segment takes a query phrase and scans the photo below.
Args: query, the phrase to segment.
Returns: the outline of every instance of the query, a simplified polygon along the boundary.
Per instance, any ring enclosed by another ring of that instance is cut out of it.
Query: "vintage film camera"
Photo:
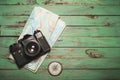
[[[10,52],[14,58],[16,63],[19,69],[20,68],[21,68],[26,64],[39,57],[47,53],[48,52],[50,52],[50,47],[46,39],[43,35],[41,31],[39,30],[35,30],[33,35],[26,34],[22,39],[18,40],[18,42],[11,45],[10,46],[9,48]]]

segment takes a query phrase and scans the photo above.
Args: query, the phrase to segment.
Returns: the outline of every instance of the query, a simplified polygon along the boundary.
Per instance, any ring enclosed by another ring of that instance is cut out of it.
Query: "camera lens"
[[[25,53],[29,56],[33,56],[32,57],[37,55],[38,54],[40,50],[40,46],[35,42],[29,42],[26,46],[26,48],[28,53]]]
[[[32,46],[28,47],[28,51],[31,53],[34,53],[36,50],[35,51],[36,47],[35,45],[30,45]]]

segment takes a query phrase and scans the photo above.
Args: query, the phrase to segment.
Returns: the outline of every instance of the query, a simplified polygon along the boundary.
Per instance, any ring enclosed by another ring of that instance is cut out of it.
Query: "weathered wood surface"
[[[43,63],[40,69],[46,69],[47,65],[52,61],[56,60],[61,62],[62,63],[64,67],[62,68],[67,69],[67,68],[70,69],[68,68],[72,69],[72,68],[77,70],[78,69],[94,69],[94,68],[99,70],[100,69],[120,69],[120,64],[118,64],[120,55],[119,56],[120,48],[53,48],[50,54],[49,54],[44,62],[44,65]],[[10,52],[8,52],[8,48],[4,48],[2,47],[1,55],[0,60],[1,58],[0,62],[1,60],[0,64],[2,64],[1,67],[0,65],[0,69],[4,69],[5,65],[6,67],[6,69],[17,69],[16,65],[9,63],[11,62],[5,59],[8,58],[4,56],[6,55]],[[97,58],[99,59],[92,58],[87,55],[86,54],[86,50],[88,49],[96,49],[96,51],[93,51],[97,54],[101,54],[104,56],[101,58]],[[3,63],[4,62],[8,64],[3,64]],[[12,66],[9,66],[10,65]]]
[[[0,80],[25,80],[23,79],[30,80],[41,80],[39,79],[46,80],[57,80],[55,79],[62,80],[120,80],[120,75],[119,77],[120,71],[120,26],[120,0],[0,0],[0,54]],[[54,46],[54,47],[51,52],[45,60],[37,73],[35,74],[32,73],[27,70],[23,69],[22,70],[18,70],[15,64],[11,63],[7,58],[6,60],[6,55],[9,54],[8,48],[10,44],[14,43],[17,39],[21,32],[34,6],[41,6],[55,13],[60,15],[62,20],[66,22],[67,26],[63,33],[58,40]],[[63,65],[63,71],[61,75],[57,77],[54,77],[50,75],[47,71],[47,65],[52,61],[58,61],[62,63]],[[99,54],[103,55],[102,57],[98,58],[94,58],[86,54],[86,50],[88,50],[89,49],[94,49],[97,51],[93,51],[92,54]]]
[[[64,70],[60,76],[56,77],[54,77],[50,75],[49,74],[47,70],[41,70],[36,74],[31,73],[26,70],[20,70],[22,71],[18,70],[3,70],[1,75],[0,76],[4,77],[0,79],[3,80],[11,80],[15,79],[20,80],[29,80],[27,79],[32,80],[37,80],[41,79],[48,80],[64,80],[68,79],[69,80],[74,80],[72,79],[77,80],[119,80],[119,78],[120,70],[116,71],[118,70],[110,70],[112,71],[108,70]]]
[[[110,26],[114,27],[115,26],[119,26],[120,25],[120,21],[119,20],[120,16],[99,16],[91,15],[88,15],[84,16],[61,16],[61,19],[65,21],[67,25],[76,26],[80,26],[78,25],[82,26],[86,25],[84,26],[102,26],[100,27],[105,26]],[[4,25],[13,25],[16,26],[14,25],[18,26],[22,26],[22,28],[25,24],[28,18],[28,16],[0,16],[0,22],[1,20],[0,24],[1,26]],[[11,18],[11,22],[10,20]]]
[[[39,4],[42,5],[40,4],[49,5],[57,5],[55,4],[63,5],[61,4],[70,5],[94,5],[92,4],[97,5],[120,5],[120,1],[118,0],[113,1],[115,0],[6,0],[2,1],[2,0],[0,2],[1,5],[30,5],[31,3],[31,5],[35,4]]]
[[[57,5],[49,6],[41,5],[41,7],[45,8],[57,14],[62,15],[69,16],[69,15],[71,16],[76,15],[80,16],[78,15],[107,15],[105,16],[110,15],[119,15],[120,13],[119,8],[120,10],[120,6],[110,6],[108,9],[108,6],[102,6],[94,5],[90,6],[92,5],[85,6],[87,5],[82,6],[70,5]],[[30,13],[34,7],[34,6],[38,6],[36,5],[16,5],[18,6],[14,5],[7,5],[9,6],[4,5],[0,5],[0,10],[2,10],[2,12],[0,12],[0,17],[1,15],[5,16],[12,15],[10,16],[14,15],[19,16],[23,16],[30,15]]]
[[[63,47],[67,48],[65,47],[77,47],[75,48],[79,47],[77,48],[84,47],[106,47],[104,48],[109,47],[120,47],[120,44],[119,46],[120,43],[120,39],[119,41],[120,37],[119,36],[117,37],[110,37],[112,36],[108,37],[100,37],[102,36],[91,37],[87,36],[89,37],[86,37],[82,36],[84,37],[74,36],[61,36],[53,47],[61,47],[59,48]],[[3,48],[4,46],[9,47],[10,44],[12,44],[17,41],[18,37],[4,37],[0,38],[1,43],[0,41],[0,43]]]
[[[83,26],[85,27],[79,26],[74,27],[68,26],[67,26],[64,31],[62,35],[63,36],[74,36],[78,37],[76,36],[81,37],[119,37],[120,35],[119,36],[120,32],[120,27],[117,26],[111,27],[98,26],[90,28],[92,27],[90,26]],[[3,36],[19,36],[21,34],[23,27],[24,26],[20,27],[22,26],[2,26],[1,29],[1,34],[0,35]]]

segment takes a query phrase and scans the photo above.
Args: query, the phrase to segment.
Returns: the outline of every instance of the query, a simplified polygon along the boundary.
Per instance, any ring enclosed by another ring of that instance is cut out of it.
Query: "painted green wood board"
[[[59,48],[64,47],[77,47],[75,48],[80,47],[106,47],[104,48],[109,47],[120,47],[119,43],[120,45],[120,40],[118,39],[120,39],[119,35],[118,37],[110,37],[112,36],[108,37],[110,36],[106,37],[97,36],[95,37],[91,37],[87,36],[89,37],[86,37],[82,36],[84,37],[74,36],[61,36],[58,40],[53,47],[61,47]],[[0,43],[2,47],[6,46],[4,47],[9,47],[9,45],[15,43],[13,42],[17,41],[17,38],[19,37],[1,37],[0,40],[1,42]]]
[[[49,1],[43,0],[36,0],[37,5],[38,4],[42,4],[43,3],[45,5],[54,5],[58,4],[61,5],[59,4],[63,5],[61,4],[70,5],[120,5],[120,1],[119,0],[113,1],[115,0],[50,0],[52,1],[48,0]]]
[[[51,53],[48,55],[46,59],[42,65],[40,69],[46,69],[47,65],[52,61],[56,60],[61,62],[62,63],[64,67],[63,68],[65,69],[70,68],[70,69],[74,68],[79,69],[95,69],[93,68],[98,69],[118,69],[120,68],[120,64],[117,64],[120,62],[119,57],[120,57],[119,52],[120,52],[120,48],[53,48]],[[10,69],[17,69],[16,65],[12,64],[11,64],[9,60],[6,60],[7,57],[4,56],[9,53],[7,48],[1,48],[2,50],[0,54],[1,55],[0,60],[0,64],[3,64],[0,67],[0,69],[5,69],[3,68]],[[92,58],[87,55],[86,54],[86,49],[95,49],[97,50],[96,53],[102,54],[104,57],[98,59],[96,58]],[[6,63],[8,64],[5,64]],[[9,66],[10,65],[12,66]]]
[[[119,21],[120,17],[120,16],[97,16],[91,15],[88,15],[84,16],[61,16],[61,19],[65,21],[66,23],[66,25],[75,26],[79,25],[82,26],[114,26],[112,27],[116,26],[119,26],[120,24],[120,19]],[[4,25],[21,26],[23,27],[25,24],[28,18],[28,16],[0,16],[0,19],[1,23],[0,21],[1,26]]]
[[[73,37],[71,36],[82,37],[119,37],[120,35],[119,36],[120,32],[120,27],[116,26],[112,27],[105,27],[101,26],[91,27],[87,26],[89,27],[85,26],[87,27],[80,26],[74,27],[67,26],[64,31],[62,35],[63,36],[69,36]],[[16,27],[12,26],[2,26],[1,29],[1,36],[19,36],[21,34],[23,27],[14,26]]]
[[[0,1],[0,5],[31,5],[36,4],[36,0],[3,0],[5,1],[1,0]]]
[[[50,0],[52,1],[46,0],[3,0],[5,1],[0,1],[0,4],[5,5],[28,5],[39,4],[52,5],[61,4],[72,5],[70,4],[75,5],[89,5],[87,4],[92,5],[94,5],[92,4],[97,5],[120,5],[120,1],[119,0],[113,1],[115,0]]]
[[[29,80],[27,79],[32,80],[40,80],[38,79],[47,80],[117,80],[117,79],[119,80],[120,76],[119,78],[120,70],[110,70],[112,71],[108,70],[64,70],[60,76],[56,77],[49,75],[48,71],[45,69],[46,70],[41,70],[36,74],[31,73],[26,70],[21,70],[23,71],[17,70],[3,70],[1,75],[0,76],[1,78],[2,76],[1,80],[11,80],[15,79],[20,80]],[[75,74],[76,73],[78,74]],[[115,73],[117,74],[114,74]]]
[[[14,80],[12,79],[19,80],[52,80],[120,80],[120,75],[119,77],[120,71],[120,26],[120,0],[0,0],[0,54],[0,80]],[[17,39],[21,32],[34,6],[40,6],[45,8],[59,15],[60,15],[61,19],[65,21],[67,25],[67,26],[63,33],[58,40],[54,46],[54,47],[39,69],[38,73],[34,74],[25,69],[19,70],[17,69],[16,65],[12,63],[8,60],[6,59],[6,55],[9,54],[8,48],[10,44],[14,43]],[[62,63],[63,65],[63,71],[61,75],[56,77],[51,76],[47,71],[47,65],[52,61],[58,61]],[[103,56],[104,57],[98,58],[93,58],[86,54],[86,49],[93,49],[98,50],[94,53],[97,54],[102,54]]]
[[[45,8],[57,14],[62,15],[68,15],[66,16],[71,15],[79,15],[77,16],[82,15],[119,15],[120,13],[119,8],[120,10],[120,6],[109,6],[111,7],[105,6],[92,5],[92,8],[91,5],[85,6],[87,5],[82,6],[70,5],[57,5],[49,6],[41,5],[41,7]],[[9,6],[4,5],[0,5],[0,10],[2,10],[0,13],[0,15],[7,15],[5,16],[12,15],[10,16],[14,15],[18,16],[22,15],[20,16],[30,15],[30,13],[35,6],[38,6],[36,5],[7,5]]]

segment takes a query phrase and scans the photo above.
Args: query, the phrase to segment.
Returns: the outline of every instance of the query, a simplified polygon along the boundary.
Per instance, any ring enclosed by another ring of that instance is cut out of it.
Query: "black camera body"
[[[50,52],[50,47],[46,39],[43,35],[41,31],[39,30],[35,30],[33,35],[26,34],[22,39],[18,40],[18,42],[13,44],[12,46],[11,44],[9,48],[10,52],[14,58],[16,63],[19,69],[20,68],[21,68],[26,64],[39,57],[46,54],[48,52]]]

